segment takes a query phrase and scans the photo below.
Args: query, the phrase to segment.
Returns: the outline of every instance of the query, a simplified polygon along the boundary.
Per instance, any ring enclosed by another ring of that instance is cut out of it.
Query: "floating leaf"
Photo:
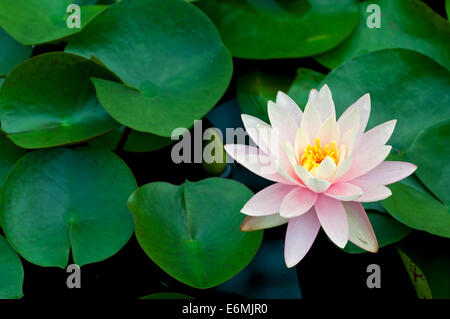
[[[400,223],[388,215],[380,212],[368,211],[367,214],[369,218],[377,238],[378,244],[380,248],[391,244],[397,242],[402,239],[410,233],[411,229],[401,223]],[[349,241],[343,250],[349,253],[362,253],[366,252],[366,251],[353,244]]]
[[[259,248],[262,238],[262,231],[246,233],[240,231],[239,227],[245,217],[239,211],[253,194],[244,185],[231,180],[219,178],[209,178],[198,182],[193,183],[187,181],[179,186],[161,182],[151,183],[139,188],[129,199],[128,205],[134,216],[136,225],[136,236],[141,246],[150,258],[165,271],[177,280],[196,288],[208,288],[221,284],[235,275],[250,263]]]
[[[425,127],[450,116],[450,82],[449,71],[431,59],[419,53],[401,49],[391,49],[366,54],[347,62],[329,73],[322,82],[330,86],[338,115],[342,114],[345,109],[366,93],[370,93],[371,101],[371,112],[367,130],[386,121],[398,119],[394,133],[388,143],[393,146],[393,151],[402,152],[406,151],[418,133]]]
[[[90,81],[90,77],[100,77],[115,80],[114,75],[96,63],[75,55],[61,52],[56,52],[39,55],[23,63],[12,71],[5,81],[0,91],[0,117],[2,124],[2,128],[17,145],[26,148],[44,148],[78,142],[103,134],[119,126],[105,111],[97,100],[94,87]]]
[[[450,237],[450,198],[448,194],[450,174],[450,169],[447,162],[450,155],[450,151],[447,144],[450,137],[450,120],[445,120],[423,130],[417,137],[411,147],[404,155],[406,159],[415,163],[418,167],[416,173],[419,178],[441,201],[426,193],[426,191],[412,185],[396,184],[389,186],[394,194],[390,197],[381,203],[388,211],[392,215],[399,220],[409,226],[420,230],[424,230],[440,236]]]
[[[70,250],[75,263],[81,266],[90,263],[101,261],[113,255],[126,244],[133,232],[133,219],[126,206],[127,197],[136,189],[136,182],[131,171],[122,160],[113,153],[86,148],[74,149],[61,149],[42,150],[29,153],[16,164],[9,175],[3,189],[0,214],[5,234],[18,253],[30,262],[42,266],[57,266],[63,268],[67,265]]]
[[[124,145],[123,150],[130,152],[147,152],[157,150],[171,144],[173,141],[169,138],[158,136],[153,134],[140,132],[133,130],[132,129]],[[111,132],[89,141],[89,145],[94,146],[92,147],[100,148],[112,151],[116,149],[124,131],[125,127],[121,126]]]
[[[0,27],[0,76],[4,76],[8,74],[13,68],[21,62],[27,59],[31,56],[32,52],[32,47],[23,46],[12,38]]]
[[[99,101],[110,115],[122,124],[139,131],[170,137],[173,130],[179,127],[191,127],[194,120],[202,117],[213,107],[225,91],[230,81],[232,70],[232,61],[227,49],[223,46],[218,33],[209,19],[191,4],[177,0],[128,0],[112,5],[69,42],[66,50],[89,58],[94,56],[122,79],[126,85],[105,80],[93,79]]]
[[[69,28],[67,25],[67,20],[73,12],[66,13],[68,6],[74,2],[73,0],[0,0],[0,26],[4,28],[15,40],[25,45],[38,44],[62,39],[78,32],[83,28],[94,18],[106,8],[106,6],[82,6],[80,17],[80,28]]]
[[[21,261],[19,257],[11,247],[7,241],[4,237],[0,235],[0,299],[14,299],[23,297],[22,288],[24,276],[24,273]]]
[[[358,2],[354,0],[335,1],[331,0],[283,0],[279,1],[269,0],[258,1],[246,0],[230,0],[226,1],[214,0],[204,0],[196,3],[212,20],[218,29],[226,45],[235,57],[257,59],[281,58],[310,56],[330,49],[345,39],[351,32],[358,22]]]
[[[13,166],[26,152],[24,149],[18,147],[2,133],[0,133],[0,189],[4,183],[9,172]]]
[[[450,45],[448,40],[450,36],[450,24],[443,18],[434,12],[422,1],[414,0],[366,0],[361,5],[361,12],[359,25],[352,34],[342,43],[332,50],[316,57],[319,62],[330,68],[334,68],[346,61],[368,52],[392,48],[403,48],[419,52],[430,57],[450,69]],[[368,21],[375,17],[370,5],[378,5],[380,13],[380,28],[369,28]]]
[[[447,144],[450,140],[450,118],[425,129],[419,134],[409,150],[405,153],[405,158],[418,166],[416,173],[420,180],[444,203],[450,205],[450,167],[449,163],[450,155],[450,149]]]
[[[398,252],[405,267],[407,271],[411,281],[413,284],[419,299],[431,299],[432,297],[431,291],[429,285],[425,276],[422,270],[405,254],[397,247]]]

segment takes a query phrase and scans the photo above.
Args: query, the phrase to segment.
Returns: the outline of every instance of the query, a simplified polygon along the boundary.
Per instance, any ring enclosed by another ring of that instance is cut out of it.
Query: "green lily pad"
[[[0,299],[15,299],[23,297],[22,288],[24,276],[24,273],[21,261],[18,255],[14,251],[4,237],[0,235]]]
[[[419,233],[415,236],[411,236],[396,245],[417,293],[419,298],[423,298],[446,299],[450,298],[450,287],[448,283],[450,282],[450,255],[448,252],[449,239],[442,238],[434,236],[424,235]]]
[[[162,148],[169,145],[174,142],[174,141],[169,138],[158,136],[153,134],[140,132],[133,130],[132,129],[124,145],[123,150],[130,152],[145,152],[154,151]],[[94,146],[92,147],[100,148],[112,151],[116,149],[123,133],[126,127],[122,126],[111,132],[96,138],[89,141],[89,145]]]
[[[155,293],[139,298],[140,299],[194,299],[191,297],[183,294],[177,293]]]
[[[31,56],[32,52],[32,47],[23,46],[12,38],[0,27],[0,76],[5,76],[17,65]]]
[[[422,230],[441,236],[450,237],[450,198],[448,194],[450,174],[450,170],[447,163],[450,153],[447,144],[450,137],[450,120],[444,120],[423,130],[417,137],[409,150],[405,153],[404,158],[415,163],[418,167],[416,173],[420,180],[434,195],[428,194],[426,189],[422,189],[414,185],[405,185],[405,183],[399,183],[389,186],[394,194],[391,197],[383,201],[382,204],[392,216],[411,227]]]
[[[261,1],[247,0],[204,0],[196,3],[212,20],[218,29],[226,45],[235,57],[257,59],[300,57],[309,56],[329,50],[345,39],[352,31],[358,22],[358,2],[354,0],[335,1],[331,0],[312,0],[308,1],[298,0],[265,0]]]
[[[448,163],[450,156],[450,149],[447,144],[450,140],[450,118],[429,127],[422,131],[417,137],[409,150],[405,153],[405,158],[410,161],[415,163],[418,167],[416,173],[420,180],[444,203],[450,205],[450,166]]]
[[[4,231],[10,243],[20,255],[30,262],[42,266],[57,266],[63,268],[67,265],[70,250],[75,263],[81,266],[90,263],[101,261],[110,257],[123,247],[132,235],[134,226],[132,216],[126,206],[127,199],[137,186],[133,174],[123,161],[113,153],[88,148],[70,149],[55,149],[34,151],[23,157],[14,167],[8,177],[3,189],[0,211]]]
[[[430,57],[450,69],[450,45],[448,40],[450,36],[450,24],[421,1],[415,0],[368,0],[361,3],[360,18],[359,26],[355,30],[347,39],[335,48],[316,57],[319,62],[330,68],[334,68],[346,61],[366,53],[391,48],[401,48],[416,51]],[[374,4],[379,6],[380,16],[380,28],[368,28],[367,19],[372,20],[373,11],[367,12],[367,7]]]
[[[0,116],[2,128],[17,145],[26,148],[42,148],[63,145],[82,141],[108,132],[119,126],[105,111],[97,100],[94,87],[90,81],[90,77],[101,77],[113,80],[117,80],[114,75],[96,63],[75,55],[62,52],[55,52],[37,56],[23,63],[12,71],[5,81],[0,91]]]
[[[369,218],[377,238],[379,248],[381,248],[397,242],[407,236],[411,231],[411,229],[399,222],[394,219],[388,215],[383,213],[372,211],[368,211],[367,214]],[[362,249],[350,242],[349,241],[343,250],[349,253],[365,253],[366,251]]]
[[[250,263],[259,248],[262,238],[262,231],[245,233],[240,231],[239,227],[245,216],[239,211],[253,194],[250,190],[243,185],[235,181],[219,178],[210,178],[194,183],[187,181],[179,186],[161,182],[151,183],[141,187],[129,198],[128,205],[134,216],[136,227],[136,236],[142,248],[155,263],[174,278],[190,286],[203,289],[219,285],[234,276]]]
[[[122,124],[138,131],[169,137],[174,129],[180,127],[191,128],[194,120],[203,117],[216,103],[225,91],[230,81],[232,70],[231,56],[220,40],[220,36],[211,21],[197,8],[191,4],[178,0],[128,0],[112,5],[69,42],[65,50],[89,58],[93,56],[122,79],[125,85],[105,80],[93,79],[97,95],[102,105],[111,116]]]
[[[450,19],[450,0],[446,0],[445,2],[445,6],[447,17],[447,19]]]
[[[107,7],[102,5],[88,6],[82,6],[80,16],[81,28],[69,28],[67,25],[67,20],[73,12],[66,12],[68,6],[75,2],[72,0],[16,0],[12,1],[4,0],[0,0],[0,26],[16,40],[24,45],[30,45],[44,43],[62,39],[78,32]]]
[[[397,119],[396,128],[388,143],[393,146],[393,152],[402,153],[407,150],[419,132],[425,127],[450,116],[450,80],[449,71],[433,60],[419,53],[413,51],[400,49],[390,49],[370,53],[356,58],[343,64],[329,73],[321,83],[328,84],[333,94],[337,115],[342,114],[345,109],[366,93],[370,93],[371,103],[371,112],[367,130],[386,121]]]
[[[0,189],[4,183],[9,172],[14,165],[27,151],[18,147],[9,139],[2,133],[0,133]]]
[[[245,74],[237,79],[237,92],[238,102],[241,109],[242,113],[251,115],[257,117],[269,124],[269,120],[267,110],[267,104],[269,100],[275,101],[278,90],[285,92],[287,92],[293,80],[291,76],[283,74],[278,74],[260,71],[255,70]]]

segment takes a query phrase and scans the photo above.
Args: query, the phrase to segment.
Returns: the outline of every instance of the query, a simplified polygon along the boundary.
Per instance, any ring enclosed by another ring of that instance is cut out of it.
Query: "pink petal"
[[[386,122],[375,127],[363,134],[359,140],[357,145],[355,149],[355,153],[362,153],[370,150],[378,146],[385,145],[391,136],[394,130],[396,124],[396,120],[393,120]]]
[[[282,200],[279,212],[281,217],[288,218],[296,217],[307,212],[314,204],[318,196],[317,194],[305,188],[301,188],[297,187],[289,192],[289,194]]]
[[[332,241],[340,248],[344,248],[348,240],[349,232],[349,227],[346,213],[342,203],[338,200],[333,199],[327,196],[321,195],[317,200],[315,204],[315,209],[319,220],[321,225],[325,232]]]
[[[356,245],[361,248],[371,252],[378,252],[378,245],[376,237],[369,219],[364,209],[360,203],[352,202],[344,202],[343,204],[348,217],[349,231],[349,240]]]
[[[370,181],[377,184],[389,185],[405,178],[412,174],[417,168],[417,166],[413,164],[408,162],[392,161],[384,161],[372,170],[357,179]]]
[[[288,112],[289,117],[293,119],[297,127],[300,127],[301,121],[303,114],[303,113],[295,101],[286,94],[281,91],[278,91],[276,99],[276,104],[286,110],[287,114]]]
[[[363,175],[367,173],[383,162],[389,154],[392,147],[388,145],[384,145],[373,148],[372,150],[354,156],[352,165],[348,172],[339,180],[342,182],[348,181]]]
[[[347,183],[336,183],[338,184],[333,184],[324,194],[332,198],[343,201],[350,201],[355,200],[359,198],[363,195],[363,191],[360,187]]]
[[[289,111],[282,107],[276,104],[269,100],[268,105],[268,114],[272,127],[276,131],[279,136],[281,141],[290,142],[293,146],[295,139],[295,137],[298,126],[295,119],[291,117]]]
[[[288,219],[283,218],[278,214],[271,214],[273,215],[261,216],[247,216],[244,220],[239,229],[244,232],[253,231],[270,228],[282,225],[288,222]]]
[[[354,179],[350,182],[354,185],[358,186],[362,191],[362,196],[354,200],[360,202],[371,202],[383,200],[387,198],[392,195],[392,193],[389,188],[381,184],[377,184],[369,181],[357,179]]]
[[[358,99],[357,101],[344,111],[338,122],[341,121],[341,118],[345,118],[346,114],[350,113],[351,112],[355,109],[359,109],[359,125],[358,136],[361,136],[365,130],[366,127],[369,119],[371,106],[370,97],[369,92]]]
[[[290,191],[297,188],[296,186],[288,185],[280,183],[276,183],[265,188],[254,195],[244,206],[241,210],[241,212],[247,215],[254,216],[260,216],[274,214],[279,212],[281,204],[283,200]]]
[[[336,118],[334,101],[333,101],[331,92],[328,86],[327,84],[323,85],[319,92],[315,94],[313,94],[313,98],[312,103],[316,105],[321,118],[321,121],[324,122],[327,118],[331,117],[335,120]]]
[[[307,105],[306,105],[301,124],[301,128],[305,130],[308,135],[312,140],[316,136],[317,136],[320,126],[321,128],[322,123],[319,112],[318,111],[314,103],[311,103],[311,101],[308,101]]]
[[[285,261],[288,268],[293,267],[304,257],[311,247],[317,235],[320,228],[320,224],[315,213],[314,208],[311,208],[308,212],[297,217],[290,219],[288,224],[285,242]]]
[[[257,128],[264,127],[270,129],[269,125],[263,121],[253,116],[245,114],[242,114],[241,117],[242,121],[247,132],[254,143],[266,153],[267,153],[267,149],[266,149],[264,144],[261,145],[261,140],[262,139],[258,138],[259,133]]]
[[[294,185],[295,183],[280,174],[280,169],[275,161],[270,157],[261,153],[257,148],[245,145],[235,144],[228,144],[224,146],[227,153],[234,159],[239,163],[249,170],[258,175],[269,180],[286,184]]]

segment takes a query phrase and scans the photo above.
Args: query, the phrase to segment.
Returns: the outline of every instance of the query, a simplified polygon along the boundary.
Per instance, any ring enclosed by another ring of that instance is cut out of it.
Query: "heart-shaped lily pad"
[[[365,0],[361,5],[359,26],[355,30],[346,40],[335,48],[316,57],[319,62],[330,68],[334,68],[346,61],[365,53],[390,48],[402,48],[417,51],[432,58],[450,69],[450,44],[448,40],[450,36],[450,24],[421,1],[417,0]],[[374,19],[379,19],[380,28],[370,27]]]
[[[393,151],[401,153],[407,150],[418,133],[424,128],[444,118],[450,117],[450,78],[448,70],[433,60],[417,52],[401,49],[390,49],[370,53],[356,58],[343,64],[329,73],[321,84],[328,84],[331,90],[336,107],[336,112],[339,116],[348,107],[366,93],[370,93],[371,103],[371,112],[368,125],[366,130],[389,120],[397,119],[395,130],[388,143],[393,146]]]
[[[161,182],[151,183],[141,187],[129,198],[128,205],[134,216],[136,225],[136,236],[141,246],[150,258],[165,271],[173,277],[186,284],[198,288],[208,288],[221,284],[235,275],[245,267],[253,258],[260,245],[262,238],[262,231],[246,233],[240,231],[239,227],[245,217],[239,211],[252,195],[252,192],[242,184],[231,180],[219,178],[209,178],[198,182],[186,182],[179,186]]]
[[[440,236],[450,237],[450,198],[448,194],[450,174],[448,159],[450,156],[450,151],[447,144],[450,137],[450,120],[445,120],[434,125],[422,131],[417,137],[409,150],[405,154],[406,159],[415,163],[418,167],[416,173],[419,178],[436,197],[433,197],[424,190],[400,183],[389,186],[392,191],[393,195],[389,198],[383,201],[382,204],[390,214],[402,222],[409,226],[420,230],[424,230]]]
[[[84,27],[94,18],[107,7],[102,5],[88,6],[82,6],[80,12],[80,28],[69,28],[67,22],[76,11],[68,10],[68,6],[75,2],[72,0],[16,0],[12,1],[6,0],[0,0],[0,26],[6,30],[14,39],[25,45],[38,44],[58,40],[69,36],[80,31]]]
[[[94,87],[90,81],[90,77],[100,77],[112,80],[117,80],[114,75],[99,65],[82,57],[62,52],[55,52],[37,56],[23,63],[12,71],[6,79],[0,91],[0,117],[2,128],[17,145],[26,148],[44,148],[78,142],[103,134],[119,126],[105,111],[97,100]]]
[[[411,229],[401,223],[397,221],[387,214],[373,211],[368,211],[367,214],[370,220],[372,226],[374,230],[378,242],[379,248],[395,243],[402,239],[410,233]],[[349,253],[365,253],[366,251],[362,249],[350,242],[349,241],[343,250]]]
[[[66,50],[89,58],[93,56],[121,78],[126,85],[98,79],[93,80],[99,100],[108,113],[120,123],[139,131],[170,137],[173,130],[179,127],[191,127],[194,120],[202,117],[211,109],[220,98],[228,86],[232,71],[231,56],[223,45],[216,29],[209,19],[195,6],[180,0],[128,0],[112,5],[69,42]]]
[[[5,76],[17,65],[21,62],[27,59],[31,56],[32,52],[32,48],[22,45],[16,41],[11,37],[0,27],[0,77]]]
[[[248,0],[204,0],[196,3],[210,17],[217,27],[226,45],[231,51],[234,56],[242,58],[261,59],[310,56],[331,49],[347,37],[356,25],[358,20],[358,2],[354,0],[335,1],[331,0],[311,0],[307,1],[299,0],[264,0],[260,1]]]
[[[0,299],[6,299],[21,298],[23,294],[22,291],[22,286],[24,277],[24,273],[21,261],[18,255],[14,251],[4,237],[0,235]]]
[[[80,265],[101,261],[113,255],[126,244],[133,232],[133,218],[126,206],[127,197],[136,189],[136,182],[132,173],[125,163],[114,153],[86,148],[72,149],[59,148],[32,152],[22,158],[14,167],[8,177],[3,190],[0,213],[5,234],[18,253],[30,262],[42,266],[56,266],[64,268],[67,264],[70,250],[75,263]]]

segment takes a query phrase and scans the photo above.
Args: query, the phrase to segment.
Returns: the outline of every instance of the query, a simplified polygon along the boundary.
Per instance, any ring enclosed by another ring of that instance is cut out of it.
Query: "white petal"
[[[315,177],[329,181],[331,181],[336,171],[336,165],[332,158],[328,156],[327,156],[325,158],[320,164],[315,173]]]
[[[312,143],[309,136],[305,129],[299,128],[296,135],[295,142],[295,155],[297,160],[299,160],[303,153],[305,148]]]
[[[271,101],[268,101],[268,113],[271,124],[273,129],[277,131],[282,141],[288,141],[293,144],[298,126],[287,110],[279,106]]]
[[[328,86],[329,85],[324,84],[318,93],[317,96],[314,101],[314,104],[317,105],[317,108],[321,117],[321,120],[324,121],[329,117],[331,116],[336,121],[335,107],[331,92]]]
[[[242,121],[247,132],[254,143],[259,147],[266,153],[268,152],[267,151],[264,146],[265,145],[260,145],[260,142],[258,136],[257,127],[266,127],[270,129],[269,125],[263,121],[253,116],[245,114],[242,114],[241,117]]]
[[[397,120],[392,120],[381,124],[373,128],[362,135],[358,142],[358,144],[355,148],[355,153],[362,153],[371,149],[378,146],[385,145],[391,136],[394,130]]]
[[[297,127],[299,127],[300,126],[303,113],[299,107],[292,98],[291,98],[286,94],[281,91],[278,91],[276,99],[276,104],[281,107],[285,109],[290,116],[294,121]]]
[[[318,134],[318,138],[319,138],[322,145],[324,146],[326,145],[332,141],[335,141],[339,146],[339,128],[333,115],[328,118],[325,121],[320,128]]]
[[[310,178],[305,181],[305,185],[311,190],[317,193],[321,193],[325,191],[329,188],[331,184],[330,182],[319,178],[313,177],[314,178]]]
[[[305,108],[305,109],[301,123],[301,128],[305,130],[311,138],[318,135],[317,134],[322,122],[320,118],[320,115],[316,107],[313,103],[308,102]]]

